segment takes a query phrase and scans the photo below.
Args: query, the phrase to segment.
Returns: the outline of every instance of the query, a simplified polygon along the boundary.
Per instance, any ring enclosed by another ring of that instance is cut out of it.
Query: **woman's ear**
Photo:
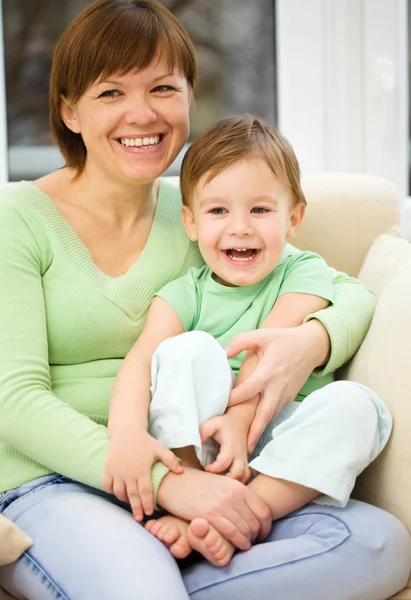
[[[198,238],[195,223],[193,214],[191,210],[187,205],[183,205],[182,210],[182,218],[183,224],[190,240],[193,241],[197,241]]]
[[[80,127],[75,109],[74,108],[63,95],[61,96],[60,113],[61,117],[66,126],[74,133],[80,133]]]
[[[305,215],[306,205],[304,201],[298,201],[293,208],[289,218],[289,223],[286,235],[286,237],[290,238],[294,237],[299,229]]]

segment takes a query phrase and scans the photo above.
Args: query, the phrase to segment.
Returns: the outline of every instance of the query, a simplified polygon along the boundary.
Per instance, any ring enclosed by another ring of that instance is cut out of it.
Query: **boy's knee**
[[[163,341],[156,350],[156,354],[160,356],[165,355],[170,356],[179,361],[189,358],[194,361],[197,357],[203,359],[215,355],[219,357],[225,356],[225,352],[214,338],[208,333],[201,331],[190,331]]]
[[[342,426],[343,423],[359,423],[368,424],[373,427],[377,426],[378,416],[378,412],[375,400],[375,396],[370,390],[353,382],[345,381],[336,381],[318,390],[312,394],[312,400],[322,405],[322,409],[340,421]]]

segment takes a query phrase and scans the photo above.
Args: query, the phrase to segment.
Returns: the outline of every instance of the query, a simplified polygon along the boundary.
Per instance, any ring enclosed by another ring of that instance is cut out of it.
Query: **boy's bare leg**
[[[184,558],[194,549],[204,556],[209,562],[216,566],[224,566],[230,561],[235,549],[233,545],[229,542],[213,527],[204,519],[195,519],[190,523],[173,515],[166,515],[157,519],[151,519],[145,524],[145,528],[167,546],[174,557],[179,559]],[[172,450],[184,466],[203,469],[197,457],[194,447],[187,447]]]
[[[260,474],[247,485],[270,507],[273,521],[289,514],[311,502],[321,494],[318,491],[289,481],[273,478]],[[187,538],[191,546],[195,549],[209,534],[211,529],[209,523],[204,519],[195,519],[189,526],[187,532]]]
[[[271,510],[273,521],[285,516],[304,506],[321,495],[320,491],[289,481],[270,477],[263,474],[259,474],[247,485],[263,500],[264,500]]]

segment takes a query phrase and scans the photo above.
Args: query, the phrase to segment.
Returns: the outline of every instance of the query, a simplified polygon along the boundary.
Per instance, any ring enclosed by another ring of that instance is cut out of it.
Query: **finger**
[[[138,483],[138,488],[141,502],[143,510],[146,515],[152,515],[154,510],[153,494],[153,490],[150,473],[139,478]]]
[[[263,400],[258,406],[250,428],[247,440],[247,444],[249,455],[253,452],[257,443],[266,427],[273,419],[273,414],[274,410],[268,403]]]
[[[123,502],[128,503],[128,499],[125,482],[121,479],[114,479],[113,484],[113,492],[116,497]]]
[[[140,499],[137,481],[127,483],[127,492],[128,498],[134,518],[139,522],[143,520],[144,514],[142,506]]]
[[[259,528],[258,539],[261,541],[265,539],[270,532],[272,527],[272,516],[271,511],[266,503],[248,488],[247,489],[246,501],[248,506],[259,523]]]
[[[224,538],[230,542],[237,548],[241,550],[247,550],[251,547],[251,543],[250,538],[242,533],[237,527],[235,521],[222,516],[217,516],[219,517],[209,519],[210,524],[217,529]]]
[[[229,468],[232,462],[233,458],[233,453],[227,449],[222,448],[217,456],[215,461],[209,465],[206,466],[205,470],[212,473],[220,473],[224,471]]]
[[[233,538],[243,544],[245,537],[248,542],[253,543],[259,534],[261,527],[260,520],[254,515],[247,502],[242,498],[241,503],[235,505],[226,510],[223,518],[227,519],[235,527],[236,531],[232,531]],[[232,542],[238,547],[236,542]]]
[[[229,397],[228,406],[230,407],[249,400],[262,391],[267,381],[267,377],[263,371],[257,367],[253,374],[245,381],[232,390]]]
[[[261,345],[265,340],[265,336],[263,331],[259,330],[255,330],[250,332],[246,332],[235,336],[231,339],[228,345],[225,349],[228,358],[234,357],[244,350],[254,350],[259,349]]]
[[[159,451],[157,455],[158,460],[159,460],[173,472],[177,474],[182,473],[183,469],[179,461],[174,453],[170,450],[165,447]]]
[[[113,494],[113,480],[112,476],[105,473],[104,473],[102,481],[102,483],[104,491],[110,494]]]
[[[243,460],[239,458],[234,458],[229,468],[229,473],[227,473],[227,477],[228,476],[239,481],[242,481],[244,477],[246,466]]]
[[[203,442],[211,437],[213,437],[216,432],[217,432],[218,428],[218,417],[215,417],[210,419],[200,426],[200,431],[201,441]]]
[[[252,473],[250,468],[247,464],[247,466],[244,472],[244,476],[241,482],[245,485],[249,482]]]

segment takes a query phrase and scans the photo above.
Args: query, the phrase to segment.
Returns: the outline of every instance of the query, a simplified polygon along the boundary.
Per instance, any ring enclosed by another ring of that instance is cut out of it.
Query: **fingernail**
[[[253,446],[250,446],[250,454],[252,454],[255,448],[255,445],[251,445]]]
[[[230,346],[226,346],[225,348],[225,352],[228,354],[231,350]]]

